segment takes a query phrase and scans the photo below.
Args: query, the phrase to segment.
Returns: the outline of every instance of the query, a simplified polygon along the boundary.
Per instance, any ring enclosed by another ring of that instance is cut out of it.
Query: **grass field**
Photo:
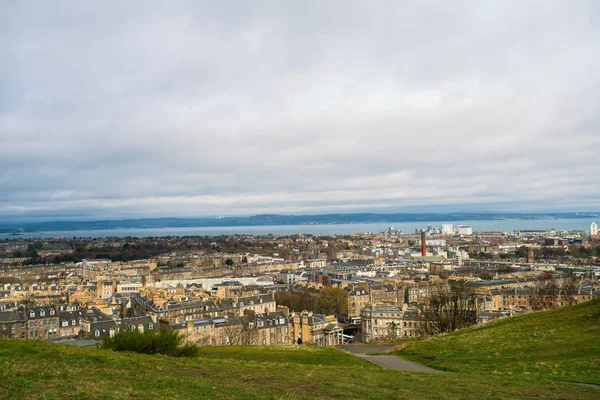
[[[430,365],[456,371],[443,374],[410,373],[399,371],[386,370],[333,348],[317,348],[305,346],[267,347],[203,347],[199,358],[179,359],[52,344],[39,341],[23,341],[0,339],[0,398],[13,399],[197,399],[210,398],[285,399],[289,398],[390,399],[596,399],[600,398],[600,390],[556,381],[561,380],[598,383],[598,317],[600,302],[596,301],[582,306],[510,319],[487,326],[423,341],[410,341],[401,352]],[[537,324],[548,324],[538,329]],[[507,344],[516,339],[518,344]]]
[[[576,306],[560,308],[551,311],[527,314],[522,316],[509,318],[445,335],[408,342],[397,354],[438,369],[480,375],[509,375],[547,380],[556,380],[600,384],[600,298]]]

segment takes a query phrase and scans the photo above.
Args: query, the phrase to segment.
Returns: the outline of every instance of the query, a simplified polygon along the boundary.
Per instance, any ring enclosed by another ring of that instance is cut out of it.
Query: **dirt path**
[[[341,350],[359,357],[382,367],[397,370],[418,372],[439,373],[443,371],[433,369],[421,364],[393,355],[369,355],[372,354],[383,353],[392,349],[395,345],[345,345],[336,347]]]
[[[572,382],[568,381],[559,381],[555,380],[552,382],[563,383],[564,383],[576,385],[584,387],[590,387],[595,389],[600,390],[600,385],[589,383]]]

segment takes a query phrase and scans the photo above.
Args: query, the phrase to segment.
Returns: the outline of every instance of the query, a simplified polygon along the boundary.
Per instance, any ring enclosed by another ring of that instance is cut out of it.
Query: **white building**
[[[462,266],[464,261],[465,260],[469,259],[469,254],[467,251],[461,250],[457,248],[456,250],[453,249],[448,251],[448,260],[452,260],[456,266]]]
[[[442,224],[441,230],[442,232],[442,234],[453,234],[454,232],[453,228],[453,224]]]
[[[309,268],[325,268],[327,265],[327,261],[323,259],[311,259],[313,260],[308,260],[305,265]]]
[[[431,240],[426,240],[426,245],[429,247],[445,247],[446,245],[446,240],[444,239],[429,239]]]
[[[598,226],[596,222],[592,222],[590,226],[590,235],[595,236],[599,235],[598,234]]]
[[[141,282],[124,282],[116,285],[116,293],[139,293],[140,290],[143,286]]]
[[[472,233],[472,227],[470,226],[459,225],[458,228],[458,233],[461,235],[471,235]]]

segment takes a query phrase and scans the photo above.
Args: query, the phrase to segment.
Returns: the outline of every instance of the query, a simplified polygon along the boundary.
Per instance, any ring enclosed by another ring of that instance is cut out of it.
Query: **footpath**
[[[366,360],[382,367],[396,370],[433,373],[441,373],[442,371],[430,368],[424,365],[393,355],[372,355],[374,354],[383,353],[392,349],[395,345],[360,345],[345,345],[337,346],[338,349]]]

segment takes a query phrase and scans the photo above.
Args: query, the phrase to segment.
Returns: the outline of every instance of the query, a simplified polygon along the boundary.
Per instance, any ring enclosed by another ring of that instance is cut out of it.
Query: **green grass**
[[[427,364],[457,371],[453,373],[437,374],[415,373],[387,370],[333,348],[317,348],[306,346],[258,347],[206,347],[201,349],[199,357],[190,359],[74,347],[43,342],[0,339],[0,398],[5,399],[230,399],[271,399],[315,398],[360,399],[599,399],[600,390],[557,381],[598,382],[598,350],[600,301],[582,306],[510,319],[490,325],[432,339],[408,342],[402,352],[413,358],[429,357]],[[545,366],[552,359],[559,364],[546,371]]]
[[[600,298],[579,305],[503,319],[495,322],[439,336],[407,342],[397,354],[439,369],[478,375],[508,375],[545,380],[555,380],[588,383],[600,385]]]

